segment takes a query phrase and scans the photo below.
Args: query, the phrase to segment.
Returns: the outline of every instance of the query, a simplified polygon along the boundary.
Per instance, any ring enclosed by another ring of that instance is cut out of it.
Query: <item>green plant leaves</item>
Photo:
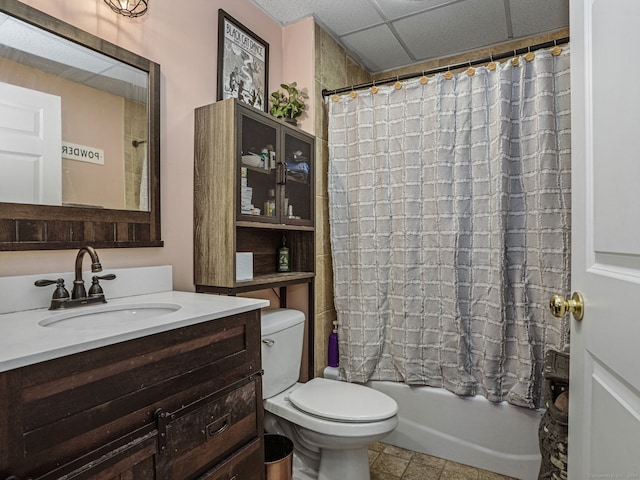
[[[297,90],[297,82],[293,82],[289,84],[281,84],[280,86],[285,91],[275,91],[270,94],[270,100],[272,104],[272,108],[270,110],[270,114],[277,118],[298,118],[305,110],[306,106],[303,99],[308,99],[308,93]]]

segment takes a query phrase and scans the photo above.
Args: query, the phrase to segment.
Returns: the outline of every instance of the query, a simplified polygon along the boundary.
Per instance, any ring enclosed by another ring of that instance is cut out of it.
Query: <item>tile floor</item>
[[[509,477],[424,454],[381,443],[377,443],[370,446],[369,451],[369,457],[371,480],[514,480]]]

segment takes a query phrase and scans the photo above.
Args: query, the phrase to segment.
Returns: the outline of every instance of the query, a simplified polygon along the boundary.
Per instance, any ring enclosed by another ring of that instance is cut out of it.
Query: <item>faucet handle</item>
[[[94,278],[96,278],[100,280],[112,280],[116,278],[116,275],[114,274],[107,274],[99,276],[94,276]]]
[[[99,280],[112,280],[116,278],[116,274],[104,274],[106,275],[98,276],[96,275],[92,277],[92,284],[89,290],[88,295],[90,296],[103,295],[104,293],[99,283]]]
[[[69,293],[64,285],[64,281],[61,277],[56,280],[51,280],[45,279],[37,280],[33,285],[40,287],[56,284],[58,286],[54,292],[52,299],[65,299],[70,297]]]

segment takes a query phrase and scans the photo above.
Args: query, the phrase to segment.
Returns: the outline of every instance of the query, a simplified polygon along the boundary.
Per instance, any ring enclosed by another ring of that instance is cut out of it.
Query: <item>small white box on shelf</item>
[[[244,281],[253,279],[253,252],[236,252],[236,281]]]

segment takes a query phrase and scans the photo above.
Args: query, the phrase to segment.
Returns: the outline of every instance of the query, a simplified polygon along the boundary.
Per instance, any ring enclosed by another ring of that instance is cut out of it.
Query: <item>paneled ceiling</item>
[[[310,15],[371,73],[378,73],[488,46],[516,39],[523,38],[568,27],[569,23],[569,0],[251,0],[269,16],[284,26],[295,22]]]

